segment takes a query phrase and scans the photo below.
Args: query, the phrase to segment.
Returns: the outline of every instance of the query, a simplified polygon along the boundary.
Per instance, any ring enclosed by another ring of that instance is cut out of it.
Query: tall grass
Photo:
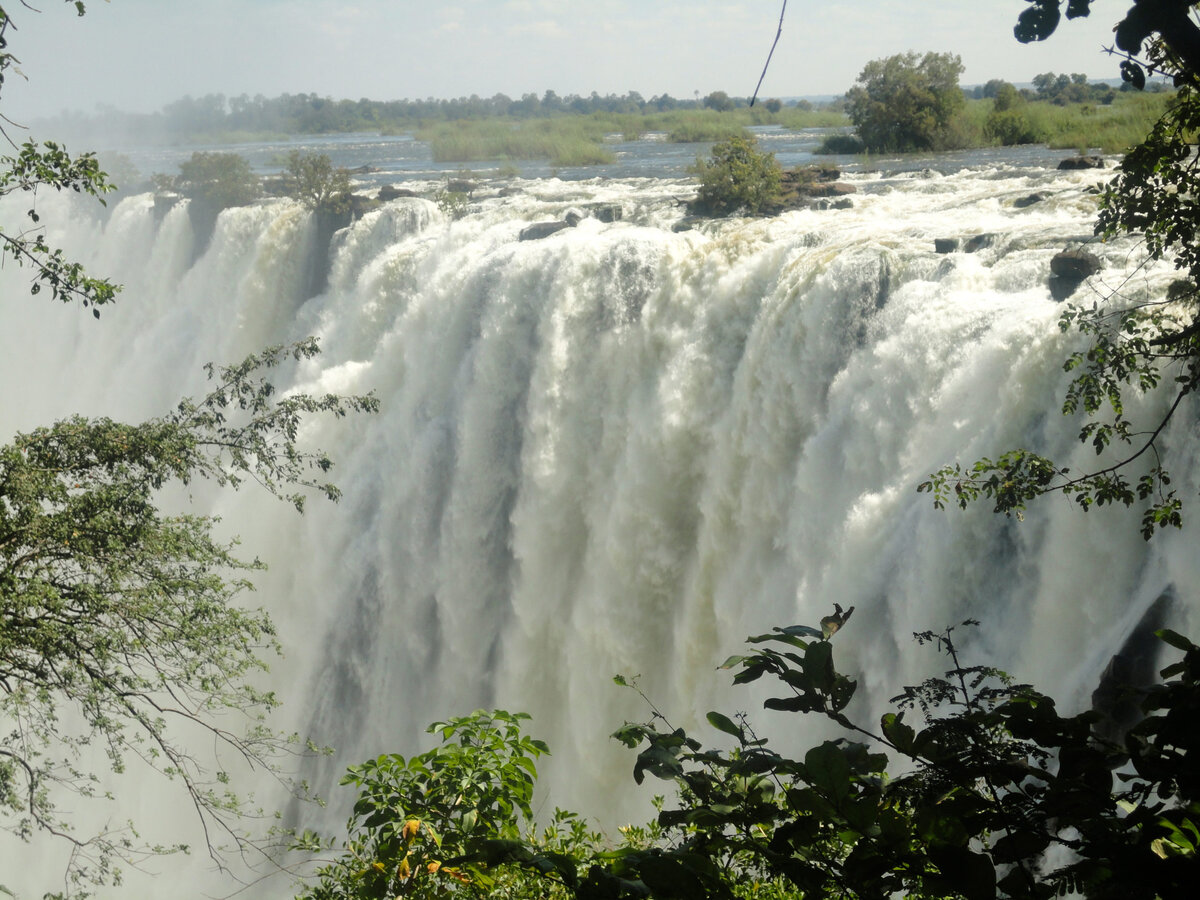
[[[554,166],[578,166],[609,163],[615,159],[614,154],[603,143],[605,131],[598,123],[588,117],[527,120],[490,119],[466,120],[450,123],[439,123],[419,129],[415,137],[429,142],[434,160],[438,162],[473,162],[495,160],[547,160]]]
[[[1056,149],[1075,148],[1086,149],[1095,148],[1108,153],[1122,153],[1142,141],[1171,101],[1171,94],[1161,93],[1121,92],[1109,106],[1079,104],[1063,107],[1044,102],[1032,102],[1021,108],[1044,142]]]

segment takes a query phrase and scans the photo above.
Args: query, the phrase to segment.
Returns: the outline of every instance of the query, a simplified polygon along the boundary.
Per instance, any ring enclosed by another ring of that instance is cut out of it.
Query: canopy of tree
[[[966,102],[957,82],[964,68],[958,55],[946,53],[906,53],[869,62],[859,75],[856,83],[846,95],[848,114],[866,148],[873,152],[888,152],[942,149],[950,144],[950,127],[952,119]]]

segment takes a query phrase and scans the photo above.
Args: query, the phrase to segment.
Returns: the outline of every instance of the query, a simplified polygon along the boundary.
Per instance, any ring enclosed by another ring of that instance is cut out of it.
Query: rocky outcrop
[[[550,236],[562,230],[572,227],[567,221],[558,220],[531,224],[520,231],[518,241],[539,240]]]
[[[958,250],[960,246],[960,240],[956,238],[936,238],[934,242],[934,248],[936,253],[941,254],[946,254],[954,252]]]
[[[609,223],[620,221],[623,217],[623,207],[617,203],[593,203],[584,207],[585,211],[600,222]]]
[[[395,199],[407,197],[417,197],[416,193],[410,189],[398,187],[392,184],[386,184],[380,188],[377,195],[377,199],[382,202],[387,202]]]
[[[982,249],[993,246],[997,239],[997,235],[993,233],[984,233],[970,237],[963,245],[963,249],[969,253],[974,253]]]
[[[522,229],[519,233],[518,240],[523,241],[543,239],[565,229],[575,227],[586,218],[593,218],[599,221],[609,223],[622,219],[623,211],[619,204],[590,204],[582,208],[574,207],[565,212],[562,220],[534,223]]]
[[[472,181],[461,179],[454,179],[448,181],[446,185],[446,190],[452,193],[472,194],[479,187],[476,183]]]
[[[1013,201],[1013,207],[1020,209],[1029,207],[1047,200],[1051,196],[1050,192],[1044,191],[1039,191],[1017,199]]]
[[[1104,161],[1101,156],[1093,155],[1079,155],[1079,156],[1064,158],[1058,164],[1057,168],[1060,170],[1075,170],[1104,168]]]
[[[1050,285],[1052,296],[1057,300],[1062,300],[1072,295],[1082,282],[1100,271],[1102,264],[1098,257],[1088,251],[1080,249],[1068,249],[1060,252],[1052,258]]]

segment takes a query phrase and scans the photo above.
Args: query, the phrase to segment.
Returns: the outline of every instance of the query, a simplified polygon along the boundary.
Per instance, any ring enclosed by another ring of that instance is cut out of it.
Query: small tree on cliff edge
[[[945,149],[950,143],[950,128],[953,118],[964,106],[965,100],[958,83],[963,67],[959,56],[947,53],[906,53],[869,62],[861,72],[854,87],[847,94],[847,112],[866,148],[873,152],[896,152]]]

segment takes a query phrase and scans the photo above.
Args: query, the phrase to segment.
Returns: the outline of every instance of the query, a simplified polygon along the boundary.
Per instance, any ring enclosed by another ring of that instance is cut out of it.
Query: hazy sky
[[[555,92],[561,95],[637,91],[647,97],[666,92],[681,99],[718,90],[747,97],[753,90],[776,31],[781,0],[299,0],[88,0],[85,18],[58,0],[40,0],[41,14],[7,3],[18,30],[7,35],[28,82],[12,76],[4,83],[1,111],[17,121],[70,109],[92,112],[100,103],[129,111],[152,111],[184,95],[310,93],[334,97],[388,99]],[[964,85],[996,77],[1026,82],[1039,72],[1084,72],[1094,77],[1115,78],[1118,64],[1100,51],[1130,0],[1099,2],[1091,19],[1063,23],[1055,37],[1040,45],[1019,45],[1011,31],[1024,0],[789,0],[782,36],[762,91],[765,97],[843,93],[869,59],[908,50],[957,52],[965,63]]]

